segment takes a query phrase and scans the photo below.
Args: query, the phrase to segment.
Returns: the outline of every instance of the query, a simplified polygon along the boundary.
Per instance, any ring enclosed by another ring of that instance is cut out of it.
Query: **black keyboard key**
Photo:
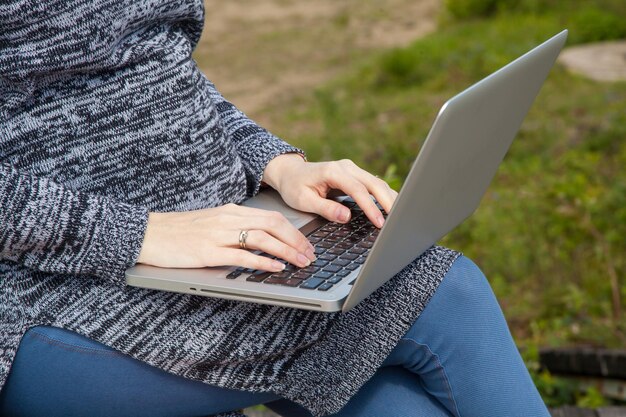
[[[275,284],[282,285],[286,283],[287,279],[288,278],[280,278],[275,276],[271,276],[269,277],[263,281],[263,283],[268,284]]]
[[[358,264],[363,264],[365,261],[366,257],[365,256],[361,256],[354,261],[354,262]]]
[[[322,291],[326,291],[332,288],[333,284],[331,283],[325,282],[325,283],[319,286],[318,290]]]
[[[319,259],[327,261],[331,261],[335,259],[336,259],[337,255],[332,254],[328,253],[322,253],[318,258],[319,261]]]
[[[325,271],[320,271],[313,276],[316,278],[327,279],[333,276],[333,273]]]
[[[342,279],[342,277],[340,276],[334,276],[327,280],[328,283],[335,284],[341,281]]]
[[[344,277],[348,275],[352,272],[350,269],[344,269],[342,270],[337,272],[336,275],[339,277]]]
[[[346,253],[342,255],[341,254],[340,259],[343,259],[352,261],[358,258],[359,256],[360,255],[350,253]]]
[[[303,279],[301,280],[308,278],[312,275],[310,272],[307,272],[300,270],[293,275],[293,278],[299,279]]]
[[[353,247],[354,245],[355,244],[348,242],[344,241],[337,244],[336,247],[342,249],[347,250]]]
[[[331,265],[327,265],[324,269],[324,271],[332,272],[336,272],[342,269],[342,267],[338,265],[330,264]]]
[[[355,247],[349,250],[350,253],[358,254],[362,254],[366,252],[367,250],[365,248]]]
[[[335,259],[337,260],[333,261],[333,265],[344,266],[348,265],[351,261],[349,260],[343,259],[339,258],[341,259]]]
[[[287,264],[284,270],[282,271],[287,272],[294,272],[298,270],[298,269],[295,265],[291,264]]]
[[[362,248],[369,249],[373,246],[373,242],[372,242],[365,240],[366,241],[359,242],[357,246]]]
[[[312,237],[308,237],[309,242],[312,244],[318,243],[322,238],[316,237],[310,236]]]
[[[241,275],[242,273],[242,271],[238,269],[235,270],[229,273],[226,277],[226,278],[230,279],[234,279]]]
[[[347,265],[345,268],[351,271],[352,271],[360,267],[362,265],[355,263],[354,263]]]
[[[325,281],[324,279],[312,277],[312,278],[307,279],[301,286],[300,284],[300,288],[310,289],[314,289],[321,285]]]
[[[327,253],[328,253],[336,255],[340,255],[346,252],[344,251],[346,250],[339,248],[332,248],[327,251]]]
[[[319,247],[326,249],[328,249],[332,247],[333,245],[333,243],[329,242],[325,240],[326,241],[319,242],[316,246],[316,248]]]
[[[322,267],[328,264],[328,260],[318,259],[311,264],[318,267]]]
[[[320,268],[314,265],[310,265],[307,267],[302,269],[302,271],[312,273],[314,273],[321,269]]]
[[[289,278],[292,273],[290,272],[285,271],[281,272],[277,272],[272,275],[273,278],[282,279]]]
[[[283,285],[289,286],[292,287],[296,287],[300,285],[303,281],[302,279],[293,278],[289,278],[291,279],[286,280]]]
[[[311,235],[313,237],[324,238],[330,234],[330,232],[326,231],[321,231],[321,230],[316,232]]]
[[[315,245],[314,250],[315,255],[319,255],[325,252],[327,248],[320,247]]]
[[[246,281],[257,282],[261,282],[272,274],[271,272],[259,271],[257,273],[253,274],[246,278]]]

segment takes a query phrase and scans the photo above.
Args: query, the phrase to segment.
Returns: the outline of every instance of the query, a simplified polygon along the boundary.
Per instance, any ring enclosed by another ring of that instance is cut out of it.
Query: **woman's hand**
[[[228,204],[220,207],[187,212],[149,213],[148,224],[138,262],[155,266],[189,268],[212,266],[234,265],[275,272],[284,269],[285,265],[279,261],[254,254],[239,247],[239,235],[242,230],[248,230],[246,249],[259,250],[278,257],[300,267],[308,266],[315,258],[312,244],[281,213]]]
[[[279,192],[284,201],[292,207],[299,210],[316,213],[331,221],[345,223],[350,220],[350,210],[341,204],[327,198],[330,189],[338,189],[351,196],[374,225],[382,227],[384,220],[382,213],[371,199],[370,194],[374,196],[386,212],[390,211],[397,194],[386,182],[360,168],[348,159],[337,161],[313,163],[305,161],[300,155],[291,153],[281,155],[270,161],[264,170],[263,181]]]

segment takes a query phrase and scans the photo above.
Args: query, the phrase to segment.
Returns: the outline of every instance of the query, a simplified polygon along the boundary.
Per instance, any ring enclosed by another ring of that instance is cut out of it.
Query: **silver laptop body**
[[[153,289],[322,311],[348,311],[392,277],[470,215],[477,207],[566,40],[568,31],[564,31],[452,98],[443,105],[382,228],[363,264],[326,291],[248,281],[249,274],[244,273],[234,279],[225,278],[236,267],[219,267],[191,269],[160,268],[139,264],[125,271],[127,285]],[[287,206],[275,191],[266,191],[243,203],[247,206],[280,211],[306,235],[325,222],[318,216],[297,211]]]

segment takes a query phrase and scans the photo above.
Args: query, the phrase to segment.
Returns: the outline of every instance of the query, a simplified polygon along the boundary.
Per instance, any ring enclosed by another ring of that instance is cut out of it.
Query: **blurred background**
[[[496,293],[521,351],[548,405],[574,404],[592,407],[624,403],[604,389],[569,378],[556,377],[539,363],[540,349],[566,347],[625,348],[626,337],[626,0],[281,0],[206,0],[205,29],[194,58],[226,97],[262,125],[307,152],[310,160],[350,158],[399,189],[441,105],[445,100],[565,28],[571,30],[567,47],[543,88],[489,190],[475,214],[441,242],[470,256],[484,271]],[[626,382],[620,387],[626,400]]]

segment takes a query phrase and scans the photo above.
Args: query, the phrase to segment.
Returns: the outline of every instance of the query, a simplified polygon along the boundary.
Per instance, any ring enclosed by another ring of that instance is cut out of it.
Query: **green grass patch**
[[[481,205],[475,214],[442,242],[473,257],[489,277],[521,345],[559,345],[577,343],[614,347],[625,346],[625,313],[616,321],[611,279],[617,280],[620,303],[626,307],[626,140],[626,83],[597,83],[569,73],[557,65],[549,77]],[[580,8],[558,8],[558,2],[546,2],[533,11],[530,7],[491,10],[484,16],[447,21],[439,31],[407,47],[381,53],[343,78],[317,90],[313,97],[300,97],[274,125],[283,126],[278,132],[306,150],[312,160],[350,158],[369,170],[388,179],[396,189],[400,187],[441,105],[450,97],[565,28],[570,29],[570,44],[625,35],[617,22],[626,22],[621,2],[592,1]],[[606,29],[593,26],[602,21],[617,23]]]
[[[465,253],[480,265],[493,286],[519,344],[531,351],[537,346],[579,344],[622,348],[626,343],[626,191],[626,83],[598,83],[569,73],[557,65],[552,71],[477,212],[441,242]],[[353,70],[352,74],[317,90],[313,97],[300,97],[275,124],[279,133],[305,149],[312,160],[350,158],[367,169],[386,178],[394,188],[399,189],[441,105],[447,99],[566,27],[570,32],[569,44],[626,37],[626,2],[609,0],[568,3],[566,8],[556,1],[512,2],[513,6],[492,6],[444,20],[441,30],[404,48],[381,53]],[[578,393],[570,384],[537,369],[532,374],[550,405],[566,403],[591,404],[607,403],[596,392]],[[624,311],[616,316],[618,303]]]

